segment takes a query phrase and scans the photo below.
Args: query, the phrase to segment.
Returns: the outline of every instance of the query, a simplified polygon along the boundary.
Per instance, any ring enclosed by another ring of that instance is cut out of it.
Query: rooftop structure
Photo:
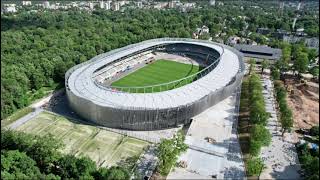
[[[237,44],[233,47],[235,48],[241,52],[243,53],[244,57],[251,58],[253,58],[259,61],[264,59],[271,60],[275,61],[280,60],[282,53],[281,49],[277,49],[265,46],[251,45],[239,44]]]

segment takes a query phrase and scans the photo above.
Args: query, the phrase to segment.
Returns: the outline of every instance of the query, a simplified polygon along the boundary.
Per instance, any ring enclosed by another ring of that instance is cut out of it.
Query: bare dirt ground
[[[299,128],[303,128],[308,129],[315,125],[319,125],[319,84],[311,83],[301,83],[297,80],[293,78],[288,78],[286,77],[285,85],[286,85],[288,92],[288,96],[287,101],[290,108],[292,108],[294,121],[294,128],[298,129]]]

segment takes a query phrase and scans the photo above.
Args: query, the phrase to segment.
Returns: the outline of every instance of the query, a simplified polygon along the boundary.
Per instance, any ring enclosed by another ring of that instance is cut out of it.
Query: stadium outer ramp
[[[98,55],[90,60],[73,67],[66,72],[65,84],[67,97],[71,108],[82,117],[87,120],[106,127],[133,130],[155,130],[175,127],[180,124],[189,123],[191,118],[230,96],[241,84],[245,68],[243,60],[243,55],[238,51],[228,46],[208,41],[180,38],[159,38],[145,41],[110,51],[106,53]],[[187,85],[171,90],[153,93],[129,93],[116,91],[97,85],[92,78],[93,72],[107,63],[115,61],[132,53],[146,49],[156,45],[172,44],[179,43],[194,44],[211,48],[219,52],[220,56],[219,61],[215,68],[199,79]]]

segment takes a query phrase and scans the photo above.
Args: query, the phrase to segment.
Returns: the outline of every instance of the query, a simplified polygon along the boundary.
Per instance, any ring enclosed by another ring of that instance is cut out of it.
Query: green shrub
[[[251,157],[253,158],[250,158],[247,162],[247,172],[248,176],[252,176],[260,174],[261,172],[265,167],[262,160],[259,158]]]
[[[319,126],[313,126],[310,130],[310,134],[313,136],[319,136]]]
[[[252,156],[256,156],[259,155],[262,145],[263,144],[259,141],[252,139],[250,139],[249,152]]]
[[[163,175],[167,175],[170,171],[172,167],[173,166],[174,166],[180,154],[181,153],[187,150],[187,146],[188,145],[184,144],[184,136],[182,133],[182,131],[179,131],[175,136],[174,138],[170,139],[163,139],[160,144],[158,150],[158,154],[159,162],[158,171]]]
[[[261,145],[264,146],[268,146],[271,142],[271,135],[268,129],[267,129],[262,125],[256,125],[252,127],[251,132],[251,136],[250,136],[252,140],[261,142]]]
[[[279,69],[273,68],[272,68],[271,72],[271,76],[273,80],[279,80],[280,78],[280,73]]]

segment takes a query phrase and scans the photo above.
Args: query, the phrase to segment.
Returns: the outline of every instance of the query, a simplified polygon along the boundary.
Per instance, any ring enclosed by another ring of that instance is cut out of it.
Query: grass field
[[[143,149],[150,143],[133,138],[98,128],[94,126],[86,125],[73,122],[63,117],[46,112],[41,112],[38,116],[19,127],[17,130],[39,135],[45,135],[50,133],[63,142],[65,146],[61,150],[61,152],[81,156],[86,155],[96,162],[98,166],[110,166],[115,165],[121,161],[123,161],[127,158],[140,155],[143,151]]]
[[[112,83],[112,86],[124,87],[147,86],[170,82],[196,73],[200,70],[199,66],[189,64],[185,64],[173,61],[167,60],[158,60],[153,63],[146,66],[124,77],[119,80]],[[159,87],[154,87],[153,92],[165,91],[166,90],[176,88],[191,82],[193,81],[191,80],[188,82],[180,82],[173,85],[167,88],[167,86]],[[145,92],[151,92],[153,88],[148,88]],[[121,89],[124,91],[129,91],[129,89]],[[142,88],[139,92],[143,92]]]

